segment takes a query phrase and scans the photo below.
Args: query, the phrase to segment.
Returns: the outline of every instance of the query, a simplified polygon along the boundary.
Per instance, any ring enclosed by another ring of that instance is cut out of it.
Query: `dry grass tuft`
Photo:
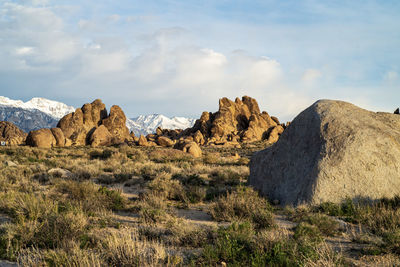
[[[268,202],[263,198],[260,197],[257,192],[256,192],[250,188],[243,187],[239,187],[236,191],[229,193],[215,201],[210,210],[212,217],[218,221],[237,221],[250,220],[259,228],[267,228],[273,225],[273,219],[272,208]]]

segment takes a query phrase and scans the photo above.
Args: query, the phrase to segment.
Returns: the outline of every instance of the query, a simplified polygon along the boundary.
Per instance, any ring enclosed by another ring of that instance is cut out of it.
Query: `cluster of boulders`
[[[202,156],[202,151],[198,143],[194,142],[192,139],[181,136],[182,130],[180,129],[173,130],[169,129],[165,129],[157,128],[156,133],[154,134],[150,134],[146,136],[140,135],[140,137],[135,137],[132,132],[132,135],[135,143],[139,146],[152,146],[171,147],[188,153],[195,157],[199,157]]]
[[[27,134],[21,130],[16,126],[13,123],[4,121],[0,121],[0,142],[5,145],[19,145],[24,143],[27,136]]]
[[[202,156],[201,146],[212,146],[241,147],[241,142],[250,142],[265,140],[270,143],[275,143],[283,132],[287,125],[281,124],[277,118],[269,116],[267,112],[261,112],[256,100],[245,95],[242,99],[237,98],[233,101],[225,98],[219,99],[219,110],[214,113],[204,111],[193,127],[183,130],[157,128],[156,133],[145,136],[134,136],[126,126],[126,116],[119,106],[112,106],[108,114],[104,103],[99,99],[86,104],[60,119],[56,128],[47,128],[33,131],[13,144],[20,144],[24,142],[26,136],[26,144],[32,146],[46,148],[90,145],[94,147],[126,143],[135,144],[141,146],[153,146],[172,147],[189,153],[196,157]]]
[[[145,136],[147,137],[142,136],[137,139],[139,145],[151,146],[155,145],[168,146],[186,146],[189,144],[194,143],[200,146],[213,146],[236,147],[240,148],[242,142],[251,142],[265,140],[270,143],[275,143],[283,132],[287,125],[281,124],[276,117],[271,116],[265,111],[261,112],[256,100],[245,95],[242,99],[236,98],[234,102],[226,98],[219,99],[219,109],[216,113],[207,112],[203,112],[200,118],[195,123],[194,127],[183,130],[157,129],[156,133]]]
[[[203,112],[200,119],[196,121],[194,127],[184,131],[184,134],[188,134],[192,137],[194,141],[204,145],[240,146],[240,142],[252,142],[266,139],[270,144],[275,142],[279,139],[279,135],[283,132],[286,125],[280,123],[276,117],[272,117],[265,111],[261,112],[256,100],[247,96],[243,96],[242,99],[236,98],[234,102],[226,98],[219,99],[219,109],[216,113]]]
[[[317,204],[324,202],[332,202],[339,203],[347,198],[358,200],[374,200],[386,197],[390,198],[400,194],[400,116],[389,113],[367,111],[352,104],[341,101],[325,100],[320,100],[299,114],[285,131],[277,143],[266,149],[254,154],[251,160],[249,183],[270,199],[279,202],[284,205],[308,203]]]
[[[120,106],[112,106],[109,115],[104,104],[99,98],[91,103],[84,104],[82,108],[78,108],[72,113],[66,115],[60,119],[56,128],[46,128],[29,132],[28,136],[26,140],[26,144],[31,146],[48,148],[53,147],[78,146],[90,145],[95,147],[98,146],[104,146],[128,142],[133,140],[126,125],[126,117]]]

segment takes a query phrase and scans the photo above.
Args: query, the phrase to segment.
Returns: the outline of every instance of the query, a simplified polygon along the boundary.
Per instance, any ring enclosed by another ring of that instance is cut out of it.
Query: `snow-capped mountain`
[[[25,132],[30,132],[28,131],[44,128],[51,128],[56,126],[59,120],[56,118],[36,109],[25,109],[16,107],[8,106],[4,106],[0,105],[0,121],[7,121],[11,122]]]
[[[137,137],[141,134],[146,135],[155,132],[158,127],[165,129],[185,129],[193,126],[195,122],[195,119],[182,117],[175,117],[169,118],[163,115],[159,114],[153,114],[149,115],[141,115],[135,118],[127,119],[127,126],[130,130],[134,132]]]
[[[3,96],[0,96],[0,121],[10,121],[26,132],[43,128],[48,128],[55,127],[57,124],[59,119],[65,115],[74,111],[74,108],[63,103],[43,98],[36,97],[26,102],[19,100],[13,100]]]
[[[75,111],[75,108],[67,105],[63,103],[51,100],[44,98],[36,97],[26,102],[19,100],[13,100],[3,96],[0,96],[0,105],[5,106],[26,109],[31,110],[35,109],[43,112],[55,118],[61,119],[63,116],[67,114]]]
[[[13,100],[3,96],[0,96],[0,121],[10,121],[26,132],[43,128],[51,128],[56,126],[60,118],[67,114],[75,111],[75,108],[67,105],[63,103],[43,98],[36,97],[26,102],[19,100]],[[141,134],[146,135],[155,132],[158,126],[164,129],[185,129],[193,126],[195,119],[180,117],[169,118],[163,115],[157,114],[150,115],[144,115],[131,119],[127,119],[126,126],[138,136]]]

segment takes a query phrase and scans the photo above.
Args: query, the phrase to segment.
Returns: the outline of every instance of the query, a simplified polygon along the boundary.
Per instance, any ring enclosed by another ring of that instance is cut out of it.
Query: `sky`
[[[285,121],[291,120],[300,112],[318,99],[337,99],[348,101],[367,109],[392,112],[400,105],[400,1],[382,1],[354,0],[350,1],[284,0],[213,0],[164,0],[160,1],[150,0],[81,0],[40,0],[6,1],[0,0],[0,95],[26,101],[33,97],[44,97],[78,107],[99,97],[108,107],[114,104],[121,106],[128,117],[155,113],[173,116],[199,117],[202,111],[217,111],[219,98],[226,97],[232,99],[246,95],[256,98],[261,109]]]

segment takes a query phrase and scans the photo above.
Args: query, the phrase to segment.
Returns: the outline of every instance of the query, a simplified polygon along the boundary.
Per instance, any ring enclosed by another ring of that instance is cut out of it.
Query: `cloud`
[[[17,55],[28,55],[33,53],[34,49],[33,47],[18,47],[20,48],[16,48],[15,51]]]
[[[0,2],[0,86],[2,93],[14,98],[28,98],[34,96],[43,96],[60,100],[76,106],[99,97],[107,103],[121,105],[129,116],[147,113],[164,113],[168,115],[198,116],[203,110],[216,111],[219,97],[253,96],[258,100],[261,108],[286,120],[293,118],[297,113],[319,98],[340,98],[371,106],[378,99],[383,106],[398,97],[398,54],[388,52],[398,44],[398,39],[384,38],[387,32],[391,33],[397,24],[393,17],[379,14],[371,16],[372,23],[367,27],[359,21],[359,15],[350,8],[342,17],[336,7],[332,9],[323,4],[313,5],[309,11],[296,4],[301,12],[288,13],[274,8],[267,17],[262,11],[265,6],[259,1],[259,12],[249,9],[255,17],[243,14],[243,9],[219,11],[212,1],[194,6],[200,9],[205,7],[212,8],[213,17],[203,10],[193,9],[193,3],[182,4],[173,1],[179,12],[168,6],[162,7],[150,1],[137,10],[123,1],[115,6],[103,1],[90,4],[72,1],[68,7],[56,2],[35,0],[16,3],[10,1]],[[315,15],[302,20],[309,12]],[[383,31],[382,24],[390,28]],[[224,13],[239,16],[233,18]],[[308,18],[315,17],[316,22]]]
[[[384,81],[389,82],[394,82],[398,80],[399,76],[397,72],[392,70],[387,72],[386,72],[384,76]]]
[[[284,71],[278,61],[265,56],[252,56],[247,51],[238,50],[226,53],[195,44],[188,30],[182,27],[159,28],[152,33],[140,34],[131,40],[137,45],[127,45],[126,39],[107,37],[95,34],[97,30],[110,21],[117,22],[123,21],[121,16],[114,14],[98,20],[79,19],[76,25],[77,30],[82,29],[81,33],[72,33],[66,26],[65,21],[49,6],[27,6],[12,4],[5,4],[5,11],[12,20],[0,22],[4,26],[0,33],[0,38],[9,35],[8,42],[1,47],[7,53],[0,54],[3,70],[21,77],[21,70],[28,70],[37,76],[29,75],[29,79],[39,88],[34,94],[49,96],[48,94],[67,99],[87,99],[87,101],[100,97],[105,101],[122,105],[128,114],[156,112],[189,116],[197,116],[204,110],[214,111],[217,107],[217,99],[226,96],[233,98],[244,95],[249,95],[259,99],[260,105],[272,113],[290,116],[307,102],[305,98],[284,84]],[[16,82],[13,87],[21,86],[26,88],[26,84]],[[51,75],[51,80],[42,78]]]
[[[321,71],[320,71],[316,69],[307,69],[303,74],[301,78],[301,79],[305,84],[309,86],[314,84],[322,75]]]

